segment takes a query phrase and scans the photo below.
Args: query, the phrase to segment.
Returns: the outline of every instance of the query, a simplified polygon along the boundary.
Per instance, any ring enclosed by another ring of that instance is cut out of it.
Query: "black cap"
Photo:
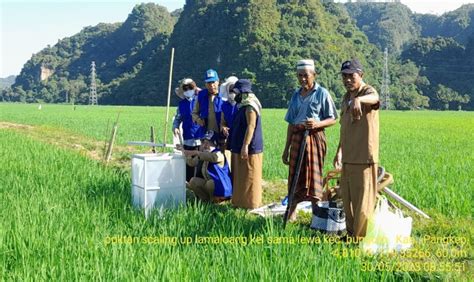
[[[355,58],[356,59],[349,60],[344,62],[341,67],[341,73],[345,73],[350,74],[355,73],[359,73],[363,72],[363,69],[361,64],[359,60]]]

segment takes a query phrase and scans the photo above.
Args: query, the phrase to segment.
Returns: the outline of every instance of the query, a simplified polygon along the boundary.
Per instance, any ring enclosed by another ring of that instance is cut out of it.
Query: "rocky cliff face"
[[[48,79],[52,74],[53,76],[54,70],[47,67],[43,65],[40,66],[39,76],[39,80],[42,81]]]

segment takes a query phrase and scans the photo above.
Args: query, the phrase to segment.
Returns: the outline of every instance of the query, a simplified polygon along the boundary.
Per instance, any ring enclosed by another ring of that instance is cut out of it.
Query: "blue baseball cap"
[[[210,69],[206,71],[205,77],[204,79],[206,83],[218,81],[219,79],[218,75],[216,71],[212,69]]]

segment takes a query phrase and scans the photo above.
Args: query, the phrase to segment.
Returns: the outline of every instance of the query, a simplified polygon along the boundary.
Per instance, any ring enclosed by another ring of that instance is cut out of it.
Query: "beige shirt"
[[[208,110],[209,108],[208,119],[207,130],[212,130],[215,132],[219,132],[219,128],[217,122],[216,115],[214,109],[214,100],[216,96],[214,95],[209,95],[211,99],[208,99]],[[198,100],[195,104],[192,114],[193,120],[195,123],[199,118],[200,120],[200,107],[199,102]]]
[[[361,104],[362,110],[362,116],[358,119],[353,118],[352,114],[350,111],[350,93],[345,93],[341,107],[340,134],[342,153],[342,163],[355,164],[371,164],[379,162],[379,103],[372,105]],[[378,95],[377,91],[371,86],[363,83],[355,97],[373,94]]]

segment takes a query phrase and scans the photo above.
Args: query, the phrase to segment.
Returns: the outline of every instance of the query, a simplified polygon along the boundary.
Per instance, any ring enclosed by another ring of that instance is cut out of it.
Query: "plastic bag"
[[[380,253],[385,253],[405,250],[411,247],[411,240],[412,218],[403,216],[402,212],[398,209],[394,212],[390,211],[387,199],[384,197],[380,197],[378,201],[374,212],[368,221],[366,236],[360,244],[361,249],[366,252],[371,254]]]

